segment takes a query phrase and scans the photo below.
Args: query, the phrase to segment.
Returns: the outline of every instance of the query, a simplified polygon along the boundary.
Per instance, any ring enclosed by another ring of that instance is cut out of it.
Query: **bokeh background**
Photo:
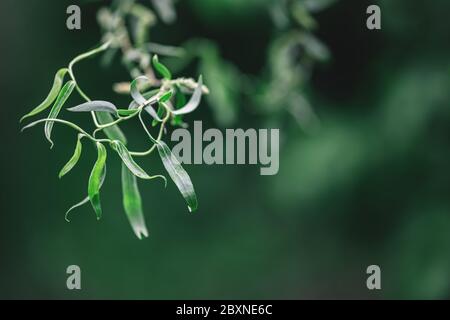
[[[291,29],[271,12],[277,1],[263,0],[185,0],[177,2],[177,22],[159,25],[151,31],[152,41],[180,46],[195,38],[204,46],[190,46],[209,58],[188,64],[178,75],[196,76],[200,71],[215,93],[186,121],[203,120],[206,127],[281,128],[280,174],[260,177],[258,166],[186,166],[196,187],[200,205],[198,213],[190,215],[173,183],[165,191],[158,182],[140,183],[150,238],[140,241],[134,236],[121,207],[120,162],[111,154],[102,195],[105,218],[97,222],[89,205],[73,213],[71,224],[64,220],[64,211],[85,195],[88,176],[96,154],[86,143],[80,164],[61,182],[56,175],[72,153],[76,136],[69,128],[54,127],[55,148],[51,151],[40,127],[20,134],[19,118],[45,98],[57,69],[68,64],[72,57],[96,45],[101,37],[95,14],[106,1],[78,2],[82,9],[82,31],[70,31],[65,28],[67,1],[0,1],[1,184],[0,245],[0,298],[105,299],[302,299],[306,298],[357,299],[450,299],[450,29],[449,24],[450,2],[446,0],[387,0],[381,1],[341,0],[312,15],[318,26],[311,32],[329,49],[319,48],[317,61],[307,61],[311,74],[291,88],[288,78],[298,69],[285,70],[275,40]],[[128,79],[128,75],[117,59],[110,68],[101,68],[98,58],[81,63],[76,72],[86,91],[92,96],[125,104],[129,99],[112,93],[111,83]],[[366,27],[366,7],[373,3],[382,7],[382,31],[369,31]],[[369,291],[366,287],[366,268],[373,263],[382,267],[382,290]],[[66,266],[78,264],[82,271],[82,291],[66,290]],[[147,143],[135,123],[123,127],[136,149],[144,149]],[[158,158],[150,157],[141,164],[152,173],[163,169]],[[64,113],[66,117],[89,129],[89,117]],[[296,114],[286,105],[301,100],[310,107]],[[265,103],[272,95],[268,87],[290,98]],[[307,54],[300,48],[292,59],[301,59]],[[168,65],[176,68],[176,61],[167,60]],[[259,105],[271,107],[259,113]]]

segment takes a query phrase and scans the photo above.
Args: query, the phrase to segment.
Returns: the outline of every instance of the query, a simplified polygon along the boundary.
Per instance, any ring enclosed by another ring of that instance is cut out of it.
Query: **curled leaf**
[[[157,94],[158,94],[160,90],[159,89],[155,89],[144,93],[142,95],[146,101],[153,97]],[[135,109],[139,107],[139,104],[135,101],[133,100],[129,105],[128,109]]]
[[[149,81],[149,79],[145,76],[141,76],[134,79],[131,83],[130,88],[131,96],[132,96],[137,107],[141,105],[148,105],[143,109],[148,113],[149,113],[152,118],[160,122],[163,120],[158,116],[156,112],[153,108],[151,104],[153,102],[149,102],[140,92],[137,86],[137,83],[142,80]],[[131,104],[129,108],[132,108]]]
[[[105,163],[106,165],[106,161],[107,155],[106,148],[101,143],[97,142],[96,144],[98,152],[97,160],[92,170],[89,178],[88,189],[88,196],[94,210],[96,214],[98,220],[101,218],[102,214],[100,199],[100,192],[102,177],[106,168]]]
[[[151,180],[149,179],[159,178],[163,179],[166,185],[167,181],[164,176],[160,175],[149,176],[134,160],[127,149],[124,144],[119,141],[113,141],[111,145],[111,146],[118,154],[122,160],[123,162],[132,173],[136,176],[142,179]]]
[[[49,114],[48,118],[53,119],[53,118],[57,118],[60,111],[62,107],[69,97],[73,91],[76,85],[74,81],[70,79],[63,87],[59,93],[53,106]],[[45,135],[48,141],[51,143],[51,147],[53,147],[53,142],[51,139],[51,134],[54,122],[46,122],[45,125],[44,129]]]
[[[117,109],[115,105],[109,102],[105,101],[101,101],[97,100],[99,101],[93,101],[87,102],[71,108],[66,109],[73,112],[89,112],[93,111],[100,112],[108,112],[112,114],[117,114]]]
[[[55,76],[53,84],[51,89],[48,95],[44,101],[38,106],[30,112],[22,117],[20,120],[20,122],[27,118],[35,115],[45,110],[54,102],[57,97],[59,92],[60,92],[63,82],[65,74],[68,72],[68,68],[63,68],[59,70],[58,70]]]
[[[190,113],[196,109],[200,103],[201,101],[202,93],[202,89],[203,83],[202,76],[200,76],[195,90],[187,104],[183,107],[177,110],[172,110],[172,114],[176,115],[180,115]]]
[[[71,170],[77,163],[80,157],[82,150],[82,145],[81,140],[83,136],[81,133],[78,137],[77,142],[74,153],[71,158],[61,170],[59,174],[59,178],[61,178]]]
[[[138,82],[143,80],[144,81],[151,81],[145,76],[139,76],[132,81],[130,85],[130,91],[131,95],[136,103],[139,105],[144,105],[148,102],[140,92],[138,86]]]
[[[198,203],[196,195],[191,179],[178,160],[173,154],[170,149],[165,143],[161,141],[157,141],[156,144],[158,151],[162,161],[165,168],[176,185],[184,198],[187,202],[189,211],[192,212],[197,211]]]
[[[148,237],[148,232],[146,227],[145,220],[142,208],[142,201],[140,193],[138,187],[136,176],[132,173],[124,163],[122,163],[122,175],[121,173],[122,182],[123,204],[126,214],[135,234],[140,240],[143,237]]]
[[[163,78],[167,80],[171,80],[172,79],[172,75],[168,68],[163,64],[159,62],[158,56],[156,55],[154,55],[152,61],[153,65],[155,69]]]

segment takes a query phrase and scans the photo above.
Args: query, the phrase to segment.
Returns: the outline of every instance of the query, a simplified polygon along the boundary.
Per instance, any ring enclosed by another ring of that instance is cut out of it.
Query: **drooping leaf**
[[[165,168],[176,185],[184,198],[187,202],[189,211],[192,212],[197,211],[198,203],[196,195],[191,179],[178,160],[173,154],[168,146],[162,141],[158,141],[156,145],[160,156],[162,161]]]
[[[71,158],[65,165],[61,170],[59,174],[59,178],[61,178],[71,170],[77,163],[80,157],[82,150],[82,145],[81,140],[83,136],[81,133],[78,137],[77,142],[74,153],[73,154]]]
[[[149,176],[134,160],[127,149],[124,144],[119,141],[113,141],[111,145],[111,146],[118,154],[122,160],[123,162],[132,173],[136,176],[142,179],[146,179],[148,180],[156,178],[162,178],[166,185],[167,181],[164,176],[160,175]]]
[[[67,100],[73,91],[76,85],[74,81],[70,80],[64,85],[59,93],[53,106],[49,114],[48,118],[52,119],[57,118],[60,111],[64,104]],[[54,122],[46,122],[45,125],[44,129],[45,135],[47,139],[51,144],[51,147],[53,147],[53,142],[51,139],[51,134]]]
[[[202,76],[200,76],[195,90],[187,104],[183,107],[177,110],[173,110],[172,113],[175,115],[180,115],[190,113],[193,111],[197,108],[201,101],[202,93],[202,89],[203,83]]]
[[[106,149],[103,144],[97,142],[96,144],[98,152],[97,160],[92,170],[89,178],[88,189],[88,196],[94,210],[96,214],[98,220],[102,217],[102,212],[100,200],[100,190],[103,172],[105,169],[107,154]]]
[[[56,73],[52,87],[48,95],[44,101],[38,106],[30,112],[22,117],[20,120],[20,122],[27,118],[35,115],[45,110],[54,102],[57,97],[59,92],[60,92],[63,82],[65,74],[68,72],[68,68],[62,68]]]
[[[103,130],[107,137],[112,140],[118,140],[125,144],[127,143],[127,140],[121,129],[120,129],[118,125],[115,125],[104,129]],[[99,123],[103,125],[106,124],[113,122],[114,120],[111,114],[110,113],[102,112],[95,112],[96,116]]]
[[[89,196],[86,196],[84,199],[79,202],[68,209],[65,214],[65,219],[67,222],[71,222],[70,221],[68,218],[69,213],[75,209],[89,202]],[[106,166],[105,166],[102,173],[100,184],[100,188],[101,188],[104,182],[106,175]]]
[[[159,63],[159,59],[157,55],[154,55],[152,59],[152,62],[155,69],[163,78],[167,80],[171,80],[172,79],[172,75],[168,68],[163,64],[160,61]]]
[[[137,179],[135,175],[128,169],[124,162],[122,162],[122,175],[121,173],[122,181],[123,205],[127,216],[130,223],[136,236],[141,240],[143,235],[143,237],[148,237],[148,232],[146,227],[145,220],[142,208],[142,201],[140,193],[138,188]]]
[[[180,88],[178,88],[176,92],[175,99],[175,110],[176,110],[183,107],[187,102],[185,94],[184,94]],[[184,122],[183,121],[183,115],[172,115],[171,124],[173,126],[183,126]]]
[[[117,109],[115,105],[111,103],[110,102],[97,100],[98,101],[92,101],[84,103],[74,107],[66,109],[69,111],[76,112],[89,112],[93,111],[100,112],[108,112],[112,114],[117,114]]]

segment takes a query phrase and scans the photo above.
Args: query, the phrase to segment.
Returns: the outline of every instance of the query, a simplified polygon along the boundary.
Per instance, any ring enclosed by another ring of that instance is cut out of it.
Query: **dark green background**
[[[280,170],[278,176],[260,176],[258,167],[228,166],[186,166],[194,182],[199,199],[199,211],[191,216],[173,183],[165,191],[159,182],[140,183],[150,237],[140,242],[132,233],[121,206],[119,160],[111,154],[103,194],[104,217],[99,223],[88,205],[73,214],[71,224],[64,221],[64,211],[85,195],[88,175],[95,158],[95,151],[86,144],[80,165],[63,180],[58,180],[57,173],[71,154],[75,143],[73,130],[57,126],[54,131],[55,147],[51,152],[40,127],[20,134],[19,118],[41,101],[50,88],[55,71],[69,62],[71,58],[98,43],[100,35],[95,18],[98,2],[82,3],[82,31],[68,31],[65,26],[67,1],[23,1],[2,0],[0,6],[1,183],[0,246],[0,298],[234,299],[305,298],[450,298],[450,104],[450,1],[388,0],[375,2],[382,6],[382,31],[367,31],[365,8],[375,1],[343,0],[316,16],[320,26],[316,33],[332,52],[332,61],[316,68],[308,88],[308,98],[322,121],[322,128],[316,135],[306,135],[292,123],[283,126]],[[223,56],[244,73],[258,76],[264,64],[272,26],[264,8],[268,1],[190,0],[177,5],[179,20],[175,25],[159,27],[152,32],[154,41],[176,45],[192,37],[206,37],[218,43]],[[101,69],[96,59],[77,66],[77,74],[86,91],[95,98],[125,102],[129,100],[111,94],[111,83],[129,78],[120,64],[110,69]],[[367,291],[365,269],[372,264],[380,265],[382,272],[382,291]],[[66,266],[78,264],[82,271],[82,291],[66,290]],[[236,127],[264,127],[265,122],[242,110]],[[132,123],[125,128],[135,149],[145,148],[142,132]],[[201,119],[209,127],[216,126],[205,102],[199,111],[189,117],[188,122]],[[160,172],[163,168],[156,157],[150,157],[142,165],[151,172]],[[83,115],[64,115],[89,129],[89,118]]]

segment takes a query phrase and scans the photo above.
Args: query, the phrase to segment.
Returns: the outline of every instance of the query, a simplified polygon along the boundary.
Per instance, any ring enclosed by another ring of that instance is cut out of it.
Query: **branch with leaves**
[[[40,124],[44,124],[44,133],[52,148],[54,144],[52,140],[52,131],[54,124],[66,125],[78,133],[74,154],[58,174],[60,178],[70,172],[79,161],[83,147],[83,140],[90,140],[97,151],[97,159],[90,174],[88,182],[88,194],[84,199],[70,208],[66,213],[66,220],[69,221],[68,215],[72,210],[90,202],[98,220],[103,216],[100,198],[100,191],[106,176],[106,168],[108,149],[118,155],[122,162],[122,188],[124,209],[135,234],[140,239],[148,236],[142,206],[142,201],[137,182],[137,178],[146,180],[161,179],[167,184],[166,176],[158,174],[148,175],[136,162],[134,158],[148,156],[157,150],[164,167],[184,198],[190,212],[194,212],[198,206],[197,197],[191,179],[163,140],[163,135],[168,125],[178,126],[183,125],[183,115],[193,112],[199,105],[203,94],[208,92],[208,88],[204,86],[201,75],[197,81],[190,78],[179,78],[173,79],[170,70],[154,55],[150,60],[150,54],[134,47],[128,35],[123,19],[129,12],[141,13],[141,18],[149,20],[146,9],[137,10],[133,1],[126,1],[128,8],[120,4],[114,14],[119,22],[115,29],[110,31],[107,35],[108,40],[100,46],[73,59],[68,66],[57,71],[52,87],[46,99],[29,113],[22,117],[21,121],[40,114],[50,108],[47,118],[40,119],[25,126],[22,131]],[[74,69],[76,64],[95,55],[113,50],[120,46],[124,55],[123,62],[136,77],[129,85],[128,91],[133,99],[127,108],[118,108],[110,101],[91,100],[82,89],[75,76]],[[150,145],[148,149],[143,151],[128,151],[126,138],[118,124],[137,117],[147,137]],[[85,103],[66,109],[71,112],[89,112],[96,128],[91,134],[74,123],[58,118],[63,108],[75,91],[85,100]],[[148,115],[152,118],[152,127],[159,126],[158,135],[152,135],[143,118]],[[139,61],[138,67],[134,66],[131,61],[137,56],[144,61]],[[140,52],[131,60],[130,52]],[[156,78],[156,73],[162,78]],[[65,83],[66,76],[70,77]],[[104,137],[97,137],[103,133]],[[186,95],[190,95],[189,101]]]

